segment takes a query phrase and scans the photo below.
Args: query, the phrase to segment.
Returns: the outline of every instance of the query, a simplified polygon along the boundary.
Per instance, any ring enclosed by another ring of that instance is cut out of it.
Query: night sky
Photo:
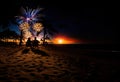
[[[7,26],[9,21],[12,20],[10,21],[14,20],[14,16],[19,14],[20,7],[25,7],[27,6],[31,8],[35,8],[38,6],[44,8],[44,15],[46,15],[46,19],[54,26],[54,28],[58,29],[60,34],[64,35],[77,39],[82,40],[93,41],[101,43],[119,43],[117,39],[118,39],[118,35],[114,28],[116,28],[117,27],[115,23],[114,18],[116,18],[113,13],[113,12],[116,13],[115,7],[111,7],[111,5],[106,4],[102,2],[85,2],[77,0],[68,1],[64,2],[66,0],[58,0],[54,1],[54,3],[49,0],[15,0],[17,1],[9,0],[4,0],[5,2],[1,2],[0,5],[0,11],[1,9],[0,16],[0,25]],[[9,3],[8,5],[5,3],[7,2]],[[12,26],[11,29],[13,28]]]

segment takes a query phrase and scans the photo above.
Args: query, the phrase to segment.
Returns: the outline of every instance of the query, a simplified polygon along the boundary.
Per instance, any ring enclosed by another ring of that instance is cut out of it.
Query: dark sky
[[[90,41],[94,41],[106,43],[115,43],[119,41],[117,39],[118,35],[116,31],[115,33],[115,29],[112,29],[117,27],[114,20],[116,18],[115,15],[117,9],[114,7],[104,2],[85,2],[77,0],[68,1],[64,2],[66,0],[57,0],[52,2],[51,0],[15,0],[17,1],[9,0],[3,0],[7,2],[1,2],[0,5],[0,11],[1,9],[0,16],[0,24],[2,24],[7,25],[8,21],[9,20],[13,20],[14,16],[17,15],[21,6],[25,7],[27,6],[32,8],[36,8],[38,6],[44,8],[45,8],[44,14],[46,15],[47,20],[53,24],[53,26],[59,30],[61,34],[62,34],[79,39],[84,39]],[[8,2],[8,5],[5,3]]]

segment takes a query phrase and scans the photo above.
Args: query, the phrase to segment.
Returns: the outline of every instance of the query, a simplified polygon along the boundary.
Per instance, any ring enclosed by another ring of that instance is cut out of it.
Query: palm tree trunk
[[[44,27],[43,39],[43,44],[45,44],[45,40],[46,38],[45,37],[46,33],[46,29]]]
[[[19,46],[22,46],[22,42],[23,36],[23,31],[21,29],[20,37],[20,41]]]

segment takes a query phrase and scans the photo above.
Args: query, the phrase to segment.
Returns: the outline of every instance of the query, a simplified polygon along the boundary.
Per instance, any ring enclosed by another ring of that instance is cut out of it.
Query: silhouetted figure
[[[29,37],[26,43],[26,46],[29,47],[31,47],[31,41]]]
[[[35,36],[35,40],[34,38],[32,45],[34,47],[38,47],[39,43],[39,42],[36,38]]]

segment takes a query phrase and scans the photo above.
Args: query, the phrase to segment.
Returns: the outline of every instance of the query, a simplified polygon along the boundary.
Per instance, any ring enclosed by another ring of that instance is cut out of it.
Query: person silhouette
[[[35,36],[35,39],[33,41],[33,47],[38,47],[39,43],[39,42],[36,38]]]
[[[31,47],[31,41],[29,37],[26,42],[26,47]]]

